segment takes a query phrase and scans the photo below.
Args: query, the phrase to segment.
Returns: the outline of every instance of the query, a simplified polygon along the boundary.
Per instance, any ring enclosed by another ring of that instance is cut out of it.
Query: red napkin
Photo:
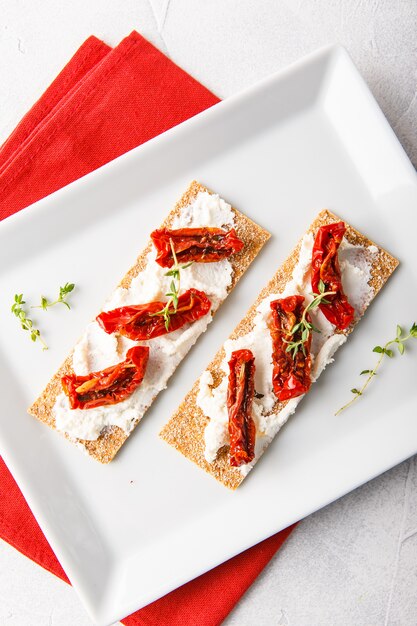
[[[113,49],[94,37],[90,37],[81,47],[40,99],[23,119],[0,150],[0,219],[12,214],[153,137],[218,102],[216,97],[177,66],[137,33],[133,33]],[[181,587],[123,620],[127,626],[213,626],[220,624],[291,532],[290,527]],[[0,458],[0,537],[46,569],[68,582],[67,577],[41,531],[11,474]]]

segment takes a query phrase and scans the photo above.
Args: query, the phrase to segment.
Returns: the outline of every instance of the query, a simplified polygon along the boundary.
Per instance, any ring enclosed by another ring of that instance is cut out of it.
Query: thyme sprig
[[[38,305],[31,306],[31,308],[41,308],[45,311],[59,303],[63,304],[69,309],[71,308],[69,302],[68,304],[67,298],[68,294],[74,290],[75,284],[67,282],[64,286],[60,287],[59,292],[57,299],[53,301],[49,301],[45,296],[41,296],[41,303]]]
[[[366,369],[361,371],[360,375],[368,375],[364,383],[360,389],[356,388],[351,389],[351,393],[353,394],[353,398],[339,409],[335,414],[336,416],[351,406],[361,397],[372,380],[377,374],[377,372],[383,361],[384,357],[393,358],[394,356],[394,352],[391,348],[391,346],[396,346],[400,355],[403,355],[405,351],[405,345],[408,340],[412,338],[417,338],[417,324],[413,323],[408,333],[404,336],[402,327],[397,325],[395,338],[388,341],[382,346],[378,345],[373,348],[373,352],[377,353],[380,355],[373,369]]]
[[[313,300],[305,307],[300,321],[291,328],[290,335],[293,337],[298,332],[302,333],[300,339],[296,341],[283,340],[288,344],[285,352],[291,352],[294,359],[300,348],[305,356],[305,344],[308,340],[311,332],[322,332],[307,320],[307,314],[312,310],[317,308],[322,303],[329,304],[330,302],[326,297],[335,293],[334,291],[326,291],[324,282],[320,279],[318,286],[319,294],[312,292],[309,294],[313,296]]]
[[[39,330],[34,325],[32,320],[28,318],[24,306],[26,303],[23,299],[23,294],[14,294],[14,301],[11,307],[11,312],[16,316],[20,323],[22,329],[29,332],[31,340],[35,343],[38,339],[42,345],[42,350],[47,350],[48,347],[41,335]]]
[[[183,264],[179,264],[175,251],[172,239],[170,237],[170,245],[174,263],[171,269],[164,275],[172,278],[170,285],[170,291],[164,295],[168,296],[168,300],[164,308],[151,316],[163,316],[167,332],[169,332],[170,322],[170,316],[177,311],[181,284],[181,276],[180,271],[187,268],[195,262],[193,261]]]

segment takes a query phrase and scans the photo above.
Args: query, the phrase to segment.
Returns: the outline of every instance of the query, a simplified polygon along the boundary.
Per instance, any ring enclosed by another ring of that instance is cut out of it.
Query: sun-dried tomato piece
[[[202,263],[215,262],[228,257],[242,249],[245,244],[238,238],[234,228],[228,231],[218,228],[210,228],[186,228],[173,230],[165,229],[154,230],[151,234],[151,238],[157,250],[156,262],[161,266],[170,268],[174,263],[171,246],[171,241],[179,263],[196,262]]]
[[[297,330],[293,335],[291,331],[301,320],[304,310],[304,296],[298,295],[275,300],[270,303],[272,314],[270,326],[273,348],[272,356],[273,366],[273,374],[272,381],[275,394],[280,401],[288,400],[308,392],[311,385],[311,358],[310,351],[312,335],[310,331],[307,339],[303,342],[295,354],[291,351],[287,351],[289,341],[296,342],[302,340],[301,329]],[[310,322],[308,313],[305,319]]]
[[[321,280],[324,283],[325,291],[332,291],[336,293],[325,297],[328,303],[320,302],[319,307],[327,319],[339,329],[344,330],[351,324],[354,319],[354,310],[343,291],[338,255],[338,250],[346,229],[344,222],[339,222],[320,227],[317,232],[313,248],[312,259],[312,275],[311,280],[312,288],[314,293],[319,293],[319,284]]]
[[[110,334],[116,332],[133,340],[147,340],[175,331],[187,323],[192,323],[207,314],[212,304],[204,292],[193,289],[189,289],[179,296],[176,311],[173,302],[168,310],[169,316],[169,325],[167,330],[164,317],[159,314],[167,303],[158,301],[145,304],[120,307],[110,311],[99,314],[96,319],[103,330]]]
[[[61,379],[63,389],[69,400],[71,409],[88,409],[106,405],[111,405],[119,403],[129,397],[141,383],[145,373],[149,355],[149,348],[145,346],[137,346],[128,350],[125,361],[100,371],[94,372],[84,376],[78,376],[74,374],[65,375]]]
[[[238,466],[251,462],[255,455],[255,450],[256,427],[251,414],[254,391],[254,381],[255,369],[254,356],[250,350],[243,349],[234,351],[229,362],[230,371],[227,398],[227,405],[229,418],[230,454],[230,466]]]

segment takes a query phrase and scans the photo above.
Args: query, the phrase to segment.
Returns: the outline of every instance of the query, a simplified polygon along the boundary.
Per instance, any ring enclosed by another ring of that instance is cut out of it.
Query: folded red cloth
[[[113,50],[94,37],[90,37],[81,47],[40,99],[23,119],[0,150],[0,219],[6,217],[166,130],[218,102],[216,97],[134,31]],[[212,626],[220,624],[291,532],[292,526],[174,591],[123,620],[127,626]],[[68,582],[65,574],[35,520],[18,487],[4,463],[0,459],[0,537],[46,569]]]

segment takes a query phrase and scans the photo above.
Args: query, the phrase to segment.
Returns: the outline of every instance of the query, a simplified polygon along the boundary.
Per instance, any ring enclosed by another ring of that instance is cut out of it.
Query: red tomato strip
[[[344,330],[351,324],[354,319],[354,309],[349,303],[342,287],[340,267],[338,257],[338,250],[346,229],[344,222],[339,222],[320,227],[317,232],[314,244],[312,258],[312,276],[311,280],[312,288],[314,293],[319,293],[319,283],[321,279],[325,286],[325,291],[334,291],[335,295],[330,295],[326,298],[330,303],[320,303],[319,307],[327,319],[339,329]]]
[[[62,387],[69,400],[71,409],[88,409],[106,405],[111,405],[119,403],[129,397],[141,383],[145,373],[149,355],[149,348],[144,346],[137,346],[132,348],[127,352],[125,361],[97,372],[93,372],[85,376],[78,376],[74,374],[66,375],[61,378]]]
[[[309,391],[311,384],[311,357],[310,352],[312,333],[303,344],[304,349],[299,349],[294,357],[292,352],[287,352],[288,341],[300,341],[302,332],[296,331],[292,336],[291,329],[300,321],[304,311],[304,296],[298,295],[276,300],[271,302],[272,320],[270,326],[273,348],[272,358],[273,362],[273,376],[272,380],[274,392],[278,399],[282,401],[297,397]],[[306,321],[310,321],[308,314]]]
[[[239,350],[232,353],[229,363],[230,372],[227,399],[227,404],[229,419],[230,453],[230,466],[238,466],[251,462],[255,454],[254,450],[256,434],[256,428],[251,413],[254,391],[254,379],[255,371],[254,356],[250,350]]]
[[[171,268],[174,262],[171,247],[171,240],[177,257],[178,262],[185,263],[192,261],[202,263],[215,262],[228,257],[242,249],[245,244],[238,238],[234,229],[227,231],[217,228],[186,228],[174,230],[164,229],[156,230],[151,233],[151,238],[157,250],[156,262],[161,266]]]
[[[178,305],[175,312],[173,304],[169,314],[169,331],[166,330],[164,317],[157,314],[165,307],[166,303],[157,301],[145,304],[120,307],[108,312],[103,312],[97,316],[96,320],[104,331],[110,334],[116,332],[133,340],[147,340],[163,335],[178,329],[187,323],[192,323],[207,314],[212,304],[205,293],[194,289],[189,289],[178,298]]]

